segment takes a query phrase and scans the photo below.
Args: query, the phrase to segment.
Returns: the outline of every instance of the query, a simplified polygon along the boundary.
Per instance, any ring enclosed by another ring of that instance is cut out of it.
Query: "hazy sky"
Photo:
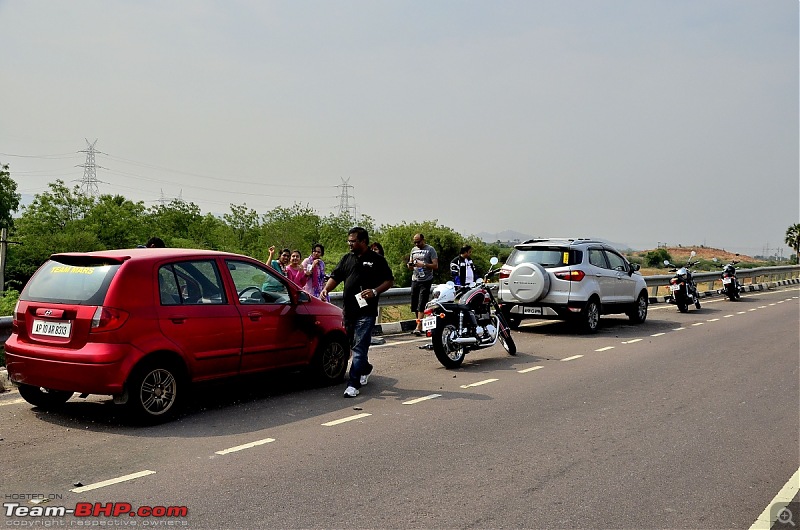
[[[0,162],[9,164],[20,193],[33,196],[59,177],[71,186],[83,178],[87,141],[96,142],[99,191],[152,203],[180,196],[208,212],[225,213],[233,202],[264,213],[277,205],[307,204],[323,215],[339,210],[343,179],[348,179],[350,203],[380,224],[432,220],[466,234],[512,230],[535,236],[600,237],[636,248],[653,248],[658,243],[715,246],[752,255],[782,249],[787,226],[800,221],[798,102],[798,0],[496,0],[230,1],[0,0]]]

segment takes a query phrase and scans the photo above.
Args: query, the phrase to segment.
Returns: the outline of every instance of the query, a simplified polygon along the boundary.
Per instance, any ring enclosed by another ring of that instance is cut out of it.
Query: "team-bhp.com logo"
[[[79,518],[98,518],[102,517],[115,518],[127,517],[134,518],[173,518],[188,517],[188,506],[142,506],[135,508],[129,503],[122,502],[96,503],[81,502],[76,504],[74,508],[68,508],[64,506],[25,506],[18,502],[4,502],[3,507],[4,515],[8,518],[53,518],[71,516]]]

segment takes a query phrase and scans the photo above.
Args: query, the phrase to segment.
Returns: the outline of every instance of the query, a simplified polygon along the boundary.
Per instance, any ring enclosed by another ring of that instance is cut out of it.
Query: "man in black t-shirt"
[[[348,384],[343,397],[357,397],[361,386],[366,385],[374,367],[368,361],[368,352],[378,310],[378,295],[392,287],[394,278],[391,270],[385,258],[370,249],[368,232],[364,228],[354,227],[348,233],[348,242],[351,252],[343,257],[331,274],[320,294],[320,299],[326,300],[328,293],[343,281],[344,285],[343,293],[344,323],[350,340],[353,356],[349,374]]]

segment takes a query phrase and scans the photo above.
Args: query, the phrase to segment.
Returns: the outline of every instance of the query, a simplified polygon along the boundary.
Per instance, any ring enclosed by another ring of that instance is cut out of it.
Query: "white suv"
[[[522,319],[531,318],[560,319],[573,321],[585,332],[595,332],[599,325],[599,317],[603,314],[626,313],[632,322],[639,324],[646,320],[649,299],[645,280],[639,272],[639,265],[630,263],[615,249],[602,241],[587,239],[534,239],[515,246],[500,272],[499,299],[500,305],[512,328],[518,327]]]

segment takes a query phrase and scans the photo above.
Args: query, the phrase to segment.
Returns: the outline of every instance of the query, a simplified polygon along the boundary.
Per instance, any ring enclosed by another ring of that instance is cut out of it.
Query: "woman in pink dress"
[[[299,250],[295,250],[291,252],[290,261],[286,268],[287,277],[301,288],[305,287],[308,278],[301,264],[302,256]]]

